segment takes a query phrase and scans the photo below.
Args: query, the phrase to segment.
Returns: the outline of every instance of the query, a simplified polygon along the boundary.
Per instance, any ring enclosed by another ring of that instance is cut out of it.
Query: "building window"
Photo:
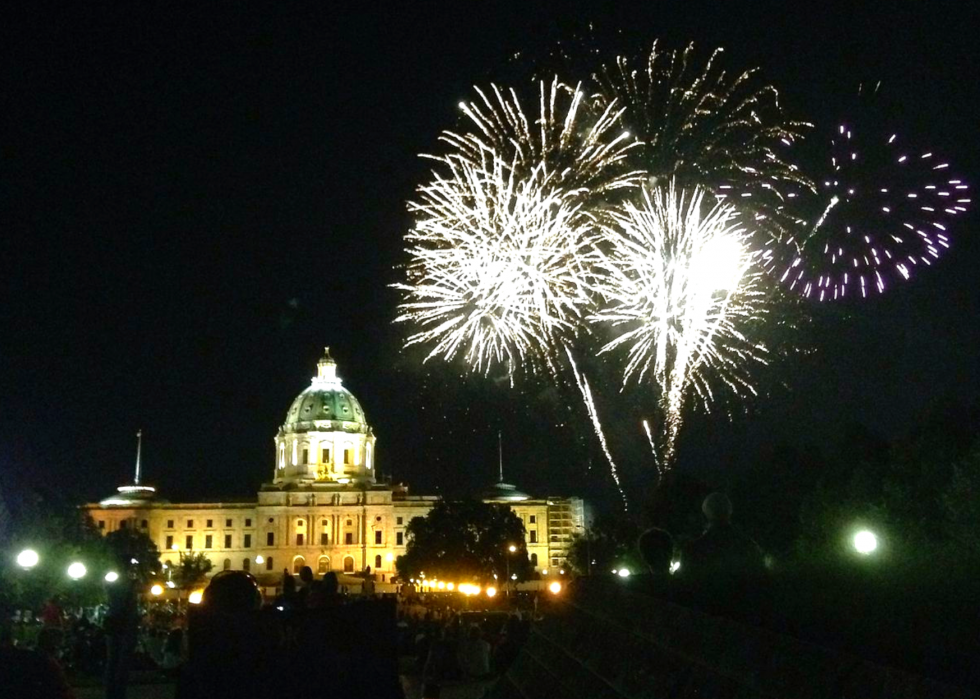
[[[308,448],[304,448],[302,452],[302,463],[307,464],[309,463],[309,450]]]
[[[193,520],[189,519],[186,524],[186,528],[192,528],[194,527],[194,523]]]
[[[354,559],[350,556],[345,556],[343,563],[343,571],[346,573],[354,573]]]
[[[167,535],[166,538],[165,549],[168,550],[172,550],[174,542],[174,538],[173,535]]]
[[[143,519],[142,521],[141,519],[141,528],[145,529],[148,528],[148,520]]]
[[[402,525],[403,523],[403,517],[397,517],[396,520],[397,525]]]
[[[205,549],[210,549],[212,548],[213,536],[211,535],[206,535],[205,538]]]
[[[268,532],[267,535],[267,546],[274,546],[274,533],[272,532]]]
[[[194,548],[193,547],[193,535],[187,535],[185,539],[185,548],[189,550]]]
[[[273,563],[273,558],[270,556],[266,558],[266,570],[270,570],[269,571],[273,570],[274,562]]]
[[[98,529],[103,530],[105,529],[105,521],[103,520],[99,520],[98,523]]]
[[[317,567],[317,574],[326,574],[329,570],[329,558],[325,556],[321,556],[318,560]]]
[[[122,520],[121,522],[120,520],[120,529],[126,529],[128,524],[126,520]]]
[[[532,565],[532,566],[537,567],[538,563],[538,556],[536,553],[532,553],[530,557],[530,561]]]
[[[247,527],[251,527],[252,525],[252,521],[250,518],[246,518],[245,521],[245,526]]]
[[[246,548],[250,548],[251,546],[251,534],[245,534],[243,538],[243,547]]]
[[[169,529],[173,529],[174,527],[174,520],[170,519],[172,520],[167,520],[167,528]]]
[[[322,462],[325,463],[329,463],[330,461],[330,449],[323,449],[322,452]]]
[[[303,546],[304,544],[304,534],[302,533],[297,533],[296,538],[296,545],[299,546]]]
[[[404,544],[404,533],[402,532],[397,532],[396,535],[396,545],[401,546]]]
[[[532,543],[537,543],[537,530],[533,530],[529,532],[529,542]]]
[[[348,519],[346,521],[346,525],[349,526],[353,525],[352,524],[352,520]]]
[[[531,524],[535,524],[536,522],[536,515],[530,515],[529,517],[529,521]]]
[[[557,558],[552,558],[551,561],[552,567],[558,568],[559,564],[559,559]]]
[[[231,569],[231,560],[226,558],[223,562],[223,570],[227,571]]]
[[[228,528],[232,527],[232,519],[226,519],[225,522],[225,527]]]
[[[249,558],[244,558],[242,564],[242,570],[246,572],[250,572],[250,566],[251,562]]]
[[[382,556],[380,555],[376,555],[375,558],[375,570],[377,570],[381,568],[382,564]]]
[[[350,532],[346,532],[345,535],[345,544],[349,545],[353,544],[353,534]]]
[[[228,549],[232,547],[232,535],[228,534],[227,533],[224,537],[224,546],[227,550]]]
[[[213,520],[211,519],[207,519],[206,522],[206,528],[209,529],[213,528]]]
[[[301,556],[296,556],[293,561],[293,568],[292,572],[295,574],[299,574],[301,570],[305,565],[305,559]]]
[[[344,464],[347,465],[351,464],[351,456],[352,450],[349,448],[344,448]]]
[[[378,530],[374,531],[375,537],[375,544],[378,545],[382,544],[382,531]]]
[[[328,545],[329,541],[329,537],[327,532],[321,532],[320,539],[320,546],[324,546]]]

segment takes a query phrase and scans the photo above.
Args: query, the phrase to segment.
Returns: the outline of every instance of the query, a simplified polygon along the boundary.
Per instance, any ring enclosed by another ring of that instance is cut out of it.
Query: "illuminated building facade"
[[[376,439],[358,400],[344,387],[328,350],[319,362],[310,386],[293,401],[275,437],[275,462],[272,480],[261,487],[256,499],[248,502],[171,503],[158,497],[154,488],[140,483],[139,449],[137,454],[137,474],[133,484],[120,487],[117,494],[85,508],[103,534],[128,526],[145,532],[161,550],[161,560],[169,566],[177,566],[182,552],[204,552],[212,562],[214,571],[245,570],[255,574],[266,587],[276,586],[285,568],[295,573],[303,566],[310,566],[318,576],[330,571],[350,575],[370,570],[378,584],[388,584],[395,573],[395,559],[406,552],[408,523],[415,517],[425,516],[439,497],[409,494],[407,486],[379,483],[376,477]],[[531,498],[503,481],[502,472],[500,482],[483,494],[484,501],[507,503],[523,521],[528,554],[538,572],[563,569],[572,536],[584,529],[583,501],[578,498]]]

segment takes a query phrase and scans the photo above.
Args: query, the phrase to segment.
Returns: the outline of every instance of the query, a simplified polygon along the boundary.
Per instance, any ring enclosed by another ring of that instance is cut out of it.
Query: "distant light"
[[[564,575],[565,574],[565,570],[564,569],[560,569],[559,572],[560,575]]]
[[[261,555],[257,555],[255,558],[255,563],[260,565],[264,563],[265,561],[264,557]]]
[[[612,572],[613,575],[618,575],[619,571],[618,569],[613,569]]]
[[[541,574],[547,576],[549,571],[547,570],[549,569],[543,569]]]
[[[80,562],[73,562],[68,566],[67,573],[69,577],[75,580],[83,578],[86,574],[87,570],[84,564]]]
[[[444,581],[439,581],[437,585],[437,589],[443,590],[447,587]]]
[[[16,561],[19,566],[25,569],[30,569],[37,565],[39,561],[39,556],[37,552],[31,549],[25,549],[18,554]]]
[[[176,551],[178,551],[180,547],[179,548],[179,544],[175,543],[171,545],[171,550]]]
[[[513,544],[509,546],[508,549],[511,553],[513,553],[517,551],[517,547]]]
[[[386,554],[386,560],[391,563],[394,559],[394,553],[390,552]]]
[[[110,571],[105,574],[104,579],[107,583],[112,583],[117,581],[119,577],[118,573],[114,571]]]
[[[159,596],[163,594],[164,590],[163,586],[159,584],[155,584],[151,586],[150,591],[151,595],[155,596]]]
[[[189,594],[188,601],[191,604],[196,605],[200,604],[203,598],[203,590],[198,589],[193,591]]]
[[[630,573],[630,572],[627,568],[623,568],[618,571],[618,576],[624,578],[629,577]]]
[[[512,574],[510,579],[515,581],[517,580],[517,576],[516,574]]]
[[[551,593],[556,595],[560,593],[562,589],[561,583],[557,581],[553,581],[548,587],[548,588]]]
[[[874,552],[878,546],[878,540],[876,535],[872,532],[868,530],[861,530],[856,533],[853,538],[853,547],[860,555],[868,555]]]
[[[671,562],[670,567],[670,572],[671,574],[675,573],[679,570],[681,566],[681,562],[678,560]]]
[[[455,587],[454,583],[453,582],[449,582],[446,586],[449,591],[453,591]]]
[[[167,581],[165,584],[167,588],[173,589],[177,586],[176,585],[173,581]]]
[[[493,586],[490,586],[486,588],[486,594],[488,598],[492,598],[496,595],[497,591]]]
[[[130,563],[134,565],[136,565],[139,563],[138,559],[134,558],[131,558]]]

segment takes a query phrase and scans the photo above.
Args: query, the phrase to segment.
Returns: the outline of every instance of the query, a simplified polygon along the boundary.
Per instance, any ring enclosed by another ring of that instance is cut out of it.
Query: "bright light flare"
[[[188,601],[190,604],[197,605],[201,604],[203,597],[203,590],[198,589],[191,592],[188,597]]]
[[[497,592],[496,588],[492,586],[488,586],[485,591],[488,598],[492,598],[496,596]]]
[[[871,554],[877,550],[878,546],[878,538],[874,533],[869,530],[860,530],[853,535],[852,542],[853,547],[857,553],[866,556]]]
[[[26,549],[17,554],[16,561],[17,565],[25,569],[30,569],[36,566],[39,562],[39,555],[34,549]]]
[[[114,571],[110,571],[105,574],[104,579],[106,582],[111,583],[118,581],[119,577],[118,573]]]
[[[87,567],[82,563],[77,561],[70,564],[67,569],[67,575],[74,580],[78,580],[84,577],[87,573]]]
[[[562,584],[557,581],[553,581],[548,585],[548,589],[551,594],[555,595],[559,594],[562,590]]]
[[[153,584],[150,589],[150,594],[155,597],[162,595],[164,591],[164,587],[159,584]]]

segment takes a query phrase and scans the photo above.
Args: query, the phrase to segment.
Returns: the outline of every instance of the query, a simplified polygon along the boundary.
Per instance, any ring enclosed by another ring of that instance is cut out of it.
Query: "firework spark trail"
[[[541,168],[520,179],[501,159],[490,156],[489,161],[477,165],[465,159],[445,159],[450,173],[421,188],[419,200],[409,206],[416,215],[416,225],[406,237],[410,244],[409,284],[395,285],[406,294],[395,322],[410,321],[421,329],[409,337],[406,344],[433,344],[427,359],[437,355],[449,360],[461,353],[474,371],[488,371],[493,363],[506,363],[510,369],[536,362],[550,363],[561,336],[572,333],[591,303],[589,287],[592,248],[584,215],[562,192],[541,185],[546,176]]]
[[[711,383],[718,379],[736,394],[755,393],[747,373],[750,363],[766,363],[766,346],[750,341],[745,332],[765,315],[758,254],[748,248],[748,234],[737,222],[735,208],[719,203],[703,214],[703,190],[695,189],[689,196],[672,186],[651,192],[645,189],[641,205],[627,204],[610,213],[611,224],[603,226],[608,253],[603,253],[601,283],[606,304],[590,317],[590,321],[626,329],[601,348],[603,354],[625,346],[628,350],[623,385],[634,378],[639,382],[647,376],[659,387],[664,418],[661,454],[663,469],[672,464],[688,392],[690,388],[707,410],[713,398]]]
[[[664,476],[664,470],[661,464],[660,460],[650,426],[648,420],[644,419],[642,423],[654,460],[655,466],[660,477]]]
[[[570,363],[578,387],[582,395],[584,404],[610,468],[611,474],[623,502],[623,507],[625,512],[629,511],[628,501],[620,480],[617,468],[608,446],[599,418],[588,381],[584,374],[578,368],[570,349],[565,346],[565,351]]]
[[[917,268],[931,266],[951,244],[951,232],[972,203],[967,183],[950,171],[950,164],[931,150],[911,147],[901,135],[887,128],[870,95],[864,95],[857,106],[854,119],[837,125],[829,140],[828,167],[815,192],[789,191],[787,197],[797,214],[799,235],[793,247],[781,246],[768,266],[778,279],[791,289],[819,301],[868,296],[872,290],[882,294],[895,283],[911,279]],[[808,219],[798,212],[808,208],[815,213]]]

